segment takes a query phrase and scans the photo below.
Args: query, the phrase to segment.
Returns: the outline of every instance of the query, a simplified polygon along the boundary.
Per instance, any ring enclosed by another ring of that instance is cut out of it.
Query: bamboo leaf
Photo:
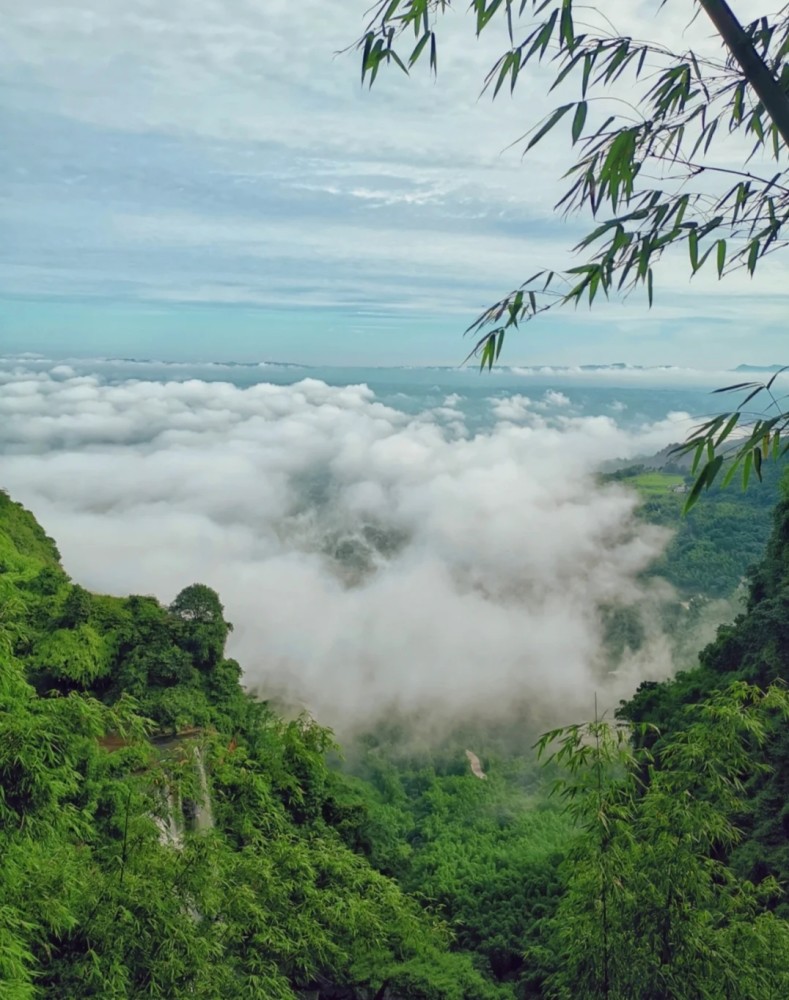
[[[694,273],[699,269],[698,247],[698,234],[697,229],[693,228],[689,230],[688,237],[688,243],[690,263]]]
[[[743,466],[743,488],[746,489],[748,485],[753,459],[752,452],[749,451],[746,455]]]
[[[760,241],[758,239],[751,241],[747,261],[747,268],[751,275],[753,275],[759,255],[760,245]]]
[[[766,389],[770,390],[777,377],[785,371],[789,370],[789,366],[783,366],[773,374],[769,380],[766,385]]]
[[[540,141],[561,119],[574,105],[570,103],[560,107],[553,112],[548,119],[533,137],[531,138],[526,147],[526,152]]]
[[[751,388],[759,383],[753,382],[744,382],[712,390],[713,394],[717,394],[731,392],[747,388]]]
[[[732,480],[740,464],[742,455],[740,455],[733,460],[722,481],[722,485],[724,488],[728,486]]]
[[[423,50],[430,39],[430,34],[429,32],[422,35],[414,48],[408,61],[409,68],[413,66],[419,58]]]
[[[740,414],[739,412],[735,412],[730,417],[726,424],[726,425],[714,444],[717,449],[728,437],[731,433],[739,420]]]
[[[586,101],[580,101],[577,105],[571,128],[572,141],[574,145],[581,136],[586,119],[588,106]]]
[[[716,477],[723,463],[723,456],[718,455],[708,461],[702,469],[695,482],[687,499],[683,509],[684,513],[689,512],[698,500],[703,489],[708,489]]]
[[[725,239],[719,239],[717,243],[717,264],[718,278],[722,277],[726,259],[726,251],[727,245]]]

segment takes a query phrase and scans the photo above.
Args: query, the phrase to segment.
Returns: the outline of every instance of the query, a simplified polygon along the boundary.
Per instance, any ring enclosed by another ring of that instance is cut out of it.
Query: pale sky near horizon
[[[0,226],[0,350],[112,356],[286,361],[349,364],[455,364],[468,346],[459,335],[477,313],[540,266],[561,264],[579,229],[553,216],[560,172],[569,164],[566,140],[544,146],[526,160],[507,145],[534,122],[534,107],[548,109],[544,76],[527,77],[512,98],[479,98],[481,80],[503,44],[495,30],[476,44],[470,20],[459,11],[445,21],[437,83],[423,72],[383,74],[371,92],[360,87],[358,53],[335,54],[358,36],[369,0],[170,0],[0,0],[4,28],[0,44]],[[512,339],[503,360],[513,363],[627,362],[721,368],[743,363],[782,363],[789,259],[768,261],[753,282],[739,276],[721,286],[704,276],[689,287],[685,265],[667,270],[650,313],[642,296],[594,309],[564,310]],[[689,31],[710,38],[706,24],[685,30],[689,0],[671,0],[656,19],[657,0],[636,0],[628,6],[629,29],[686,45]],[[735,11],[753,17],[752,4],[736,0]]]

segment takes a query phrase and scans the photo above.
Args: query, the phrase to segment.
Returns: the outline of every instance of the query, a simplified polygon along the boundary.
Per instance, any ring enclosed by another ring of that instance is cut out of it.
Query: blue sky
[[[439,80],[390,74],[368,92],[359,87],[358,55],[334,55],[359,32],[368,1],[282,0],[37,0],[8,6],[0,49],[0,226],[0,344],[6,351],[359,364],[455,364],[465,356],[461,332],[477,313],[541,265],[562,266],[578,229],[560,223],[551,212],[568,152],[562,143],[547,145],[527,161],[505,146],[533,120],[534,94],[544,92],[546,79],[527,77],[514,100],[479,100],[480,81],[501,47],[495,32],[475,46],[469,24],[459,13],[447,19]],[[771,261],[756,280],[688,285],[685,267],[667,268],[651,313],[640,298],[598,309],[567,311],[529,328],[509,345],[506,361],[522,363],[620,361],[708,366],[784,361],[785,264]],[[685,26],[670,9],[654,22],[655,0],[638,0],[630,13],[643,33],[675,33]]]

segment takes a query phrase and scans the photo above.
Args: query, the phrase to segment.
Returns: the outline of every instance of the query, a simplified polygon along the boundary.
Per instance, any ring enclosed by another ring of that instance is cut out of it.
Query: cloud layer
[[[656,449],[678,436],[670,421],[630,435],[608,418],[575,416],[561,392],[490,400],[496,421],[489,433],[469,435],[456,396],[414,417],[381,404],[367,386],[332,387],[310,378],[289,386],[262,383],[243,389],[223,382],[106,382],[61,369],[6,373],[0,403],[3,487],[31,508],[60,546],[68,572],[93,590],[152,593],[169,602],[182,587],[198,579],[218,589],[235,628],[231,652],[242,662],[248,685],[301,700],[322,720],[342,727],[393,710],[423,710],[438,718],[500,713],[516,703],[544,719],[589,712],[596,689],[614,698],[632,688],[638,676],[607,678],[600,647],[600,606],[650,600],[635,579],[666,543],[664,534],[634,522],[635,497],[622,489],[597,485],[594,472],[605,459]],[[653,675],[669,669],[667,661],[638,665]]]

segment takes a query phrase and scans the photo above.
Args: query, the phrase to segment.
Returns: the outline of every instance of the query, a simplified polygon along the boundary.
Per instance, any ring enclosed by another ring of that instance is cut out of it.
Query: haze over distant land
[[[776,364],[766,365],[741,364],[732,370],[740,372],[758,372],[762,371],[767,372],[774,372],[782,370],[785,366]]]
[[[323,0],[154,4],[144,0],[38,0],[5,5],[0,127],[3,133],[0,274],[0,342],[5,350],[211,360],[274,358],[312,364],[454,364],[470,347],[459,334],[478,313],[541,266],[562,267],[582,230],[577,222],[562,223],[551,211],[569,155],[566,137],[557,135],[526,161],[510,142],[525,131],[523,101],[479,99],[479,86],[501,45],[493,30],[470,44],[460,8],[446,19],[438,87],[423,73],[382,75],[371,92],[360,88],[358,54],[334,56],[360,33],[368,0],[332,5]],[[592,356],[644,363],[732,367],[744,356],[767,365],[783,350],[787,257],[766,258],[754,279],[735,273],[720,285],[706,269],[688,284],[685,260],[668,259],[656,276],[654,309],[647,311],[644,297],[549,315],[508,341],[507,363],[573,365]],[[630,35],[705,45],[708,32],[699,19],[689,28],[684,4],[666,6],[657,20],[641,4],[623,4],[616,14]],[[543,94],[548,76],[524,81],[523,93]]]

